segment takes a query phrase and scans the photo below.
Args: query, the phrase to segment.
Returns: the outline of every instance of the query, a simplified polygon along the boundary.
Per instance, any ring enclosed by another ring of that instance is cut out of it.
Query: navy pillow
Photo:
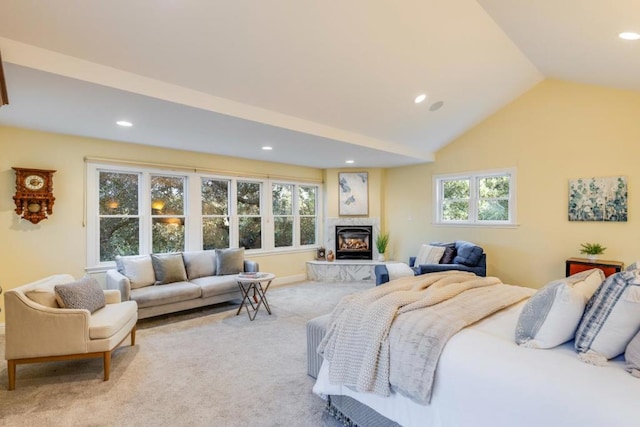
[[[453,263],[454,258],[456,255],[456,243],[454,242],[449,243],[435,242],[428,243],[432,246],[436,246],[445,247],[445,251],[439,261],[439,264],[449,264]]]
[[[472,267],[477,265],[479,262],[483,253],[483,249],[480,247],[472,243],[464,241],[456,241],[456,249],[457,253],[453,261],[454,263],[461,264]]]

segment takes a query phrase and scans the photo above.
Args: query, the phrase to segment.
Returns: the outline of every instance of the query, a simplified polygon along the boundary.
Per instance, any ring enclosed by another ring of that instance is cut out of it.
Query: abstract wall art
[[[343,216],[364,215],[368,215],[368,172],[350,172],[348,173],[339,173],[339,215]]]
[[[582,178],[569,181],[569,198],[568,215],[569,221],[590,221],[623,222],[627,222],[627,179],[623,176],[618,177],[590,178]]]

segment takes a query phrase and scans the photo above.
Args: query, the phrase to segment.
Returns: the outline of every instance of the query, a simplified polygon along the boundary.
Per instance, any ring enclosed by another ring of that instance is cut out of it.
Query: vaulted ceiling
[[[640,91],[640,43],[617,38],[620,31],[640,31],[640,1],[551,0],[401,0],[390,2],[364,0],[309,2],[294,0],[136,0],[84,1],[64,0],[3,0],[0,4],[0,45],[11,104],[0,108],[0,124],[98,138],[324,168],[359,167],[390,167],[433,161],[437,150],[544,79],[555,78]],[[128,119],[134,126],[123,129],[114,122]],[[414,98],[424,92],[428,97],[422,104],[414,104]]]

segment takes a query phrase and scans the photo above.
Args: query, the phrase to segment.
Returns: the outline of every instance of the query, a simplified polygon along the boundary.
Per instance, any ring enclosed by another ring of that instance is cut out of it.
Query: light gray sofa
[[[244,248],[236,249],[192,251],[188,252],[117,257],[116,261],[117,269],[106,271],[106,288],[119,290],[123,301],[132,300],[138,304],[138,318],[142,319],[159,315],[233,300],[242,298],[236,280],[239,273],[260,271],[258,263],[244,259]]]

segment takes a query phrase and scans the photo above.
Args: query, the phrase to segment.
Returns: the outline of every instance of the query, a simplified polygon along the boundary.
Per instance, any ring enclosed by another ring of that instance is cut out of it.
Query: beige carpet
[[[163,316],[138,322],[137,345],[131,348],[129,339],[113,355],[110,381],[102,382],[102,359],[93,359],[18,366],[16,391],[7,391],[6,361],[0,362],[0,425],[13,426],[312,426],[335,427],[339,424],[324,411],[325,402],[311,392],[313,379],[306,375],[306,357],[305,326],[307,320],[330,311],[343,295],[373,287],[372,283],[309,283],[273,288],[267,294],[273,313],[270,317],[262,307],[254,321],[250,322],[245,311],[236,316],[237,304],[226,304],[176,315]],[[0,335],[0,357],[4,361],[4,336]]]

